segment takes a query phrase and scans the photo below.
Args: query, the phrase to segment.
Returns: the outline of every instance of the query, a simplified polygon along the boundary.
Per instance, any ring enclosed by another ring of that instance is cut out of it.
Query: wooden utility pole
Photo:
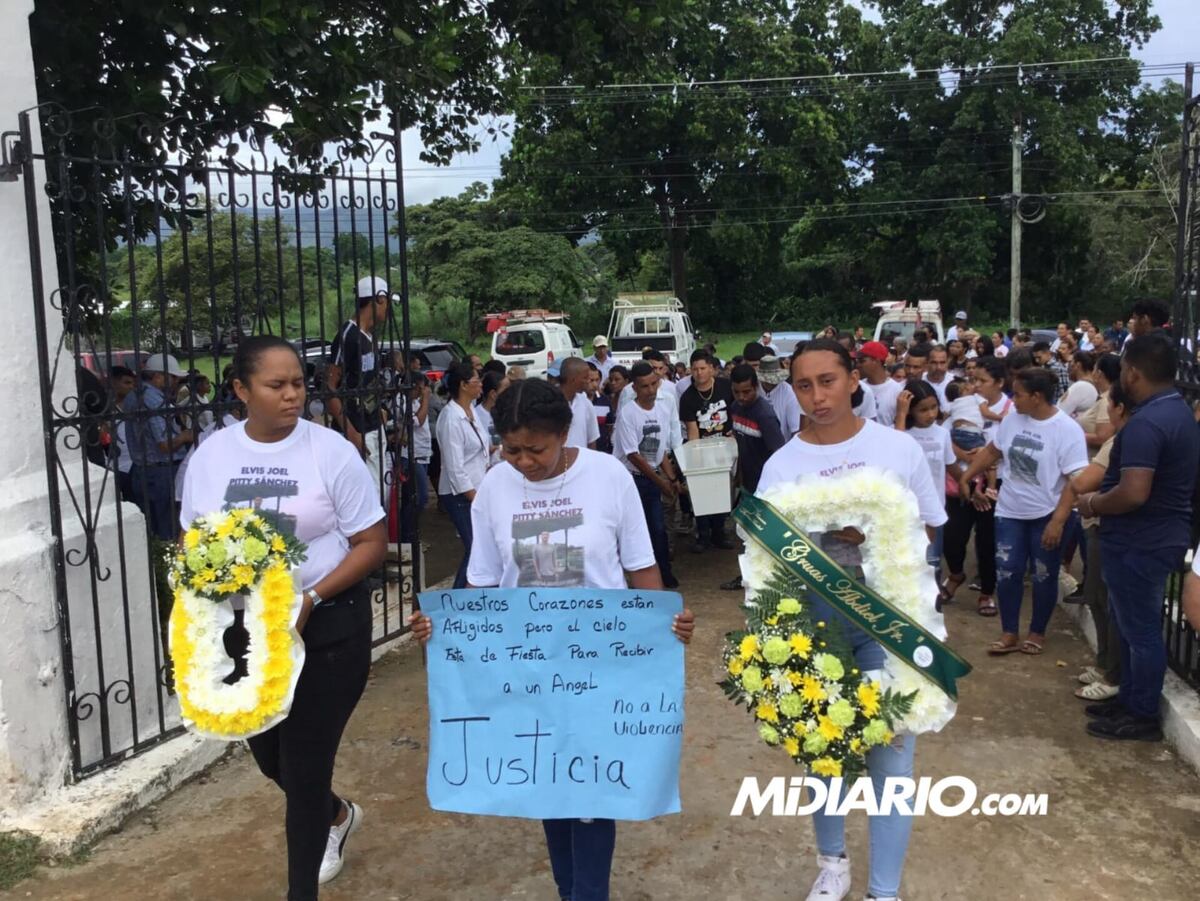
[[[1011,327],[1020,329],[1021,273],[1021,255],[1022,223],[1020,211],[1020,205],[1022,194],[1022,172],[1023,138],[1019,114],[1013,125],[1012,148],[1012,194],[1011,207],[1010,312]]]

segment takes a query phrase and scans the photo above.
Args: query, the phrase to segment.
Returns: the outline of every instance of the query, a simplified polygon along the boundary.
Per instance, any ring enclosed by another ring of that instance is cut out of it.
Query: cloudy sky
[[[421,162],[418,157],[422,146],[417,130],[409,130],[403,137],[406,200],[409,204],[426,202],[436,197],[456,194],[473,181],[488,181],[499,175],[499,159],[508,148],[508,142],[503,139],[495,143],[485,134],[485,142],[478,153],[460,155],[453,160],[449,167],[435,167]],[[1148,63],[1176,63],[1191,60],[1200,62],[1200,18],[1197,14],[1198,0],[1156,0],[1155,9],[1164,26],[1141,51],[1135,53],[1136,57]]]

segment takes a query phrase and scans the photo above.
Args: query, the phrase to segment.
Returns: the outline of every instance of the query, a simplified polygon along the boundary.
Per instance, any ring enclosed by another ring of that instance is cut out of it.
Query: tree
[[[796,4],[765,0],[665,0],[582,7],[572,17],[530,16],[517,25],[519,40],[511,44],[512,68],[526,84],[565,84],[571,92],[515,92],[516,126],[512,151],[504,162],[498,193],[515,201],[536,226],[580,237],[595,229],[617,247],[627,273],[654,242],[665,248],[673,291],[685,303],[690,301],[688,255],[697,242],[712,265],[705,273],[708,308],[728,307],[753,290],[735,269],[706,255],[725,251],[725,238],[697,237],[706,230],[735,227],[745,248],[778,249],[778,233],[756,227],[798,197],[834,197],[845,182],[841,142],[845,120],[836,110],[836,91],[814,96],[745,87],[612,91],[599,87],[611,83],[679,83],[798,74],[827,74],[852,63],[860,13],[839,0],[805,0]]]

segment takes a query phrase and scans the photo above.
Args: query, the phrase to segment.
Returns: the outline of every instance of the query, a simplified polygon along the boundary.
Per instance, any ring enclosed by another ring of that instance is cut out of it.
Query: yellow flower
[[[739,653],[743,660],[749,660],[754,656],[758,649],[758,638],[754,635],[746,635],[741,641],[739,647]]]
[[[277,534],[273,536],[270,544],[271,550],[277,553],[284,553],[286,550],[286,541],[279,535]]]
[[[803,736],[809,733],[809,728],[807,720],[797,720],[793,727],[793,732],[798,736]]]
[[[856,692],[858,700],[864,714],[868,717],[875,717],[879,710],[879,700],[880,700],[878,683],[874,682],[866,682],[859,685]]]
[[[827,757],[816,759],[812,762],[811,768],[814,773],[821,776],[836,777],[842,775],[842,766],[840,761]]]
[[[789,644],[792,650],[793,654],[802,658],[807,658],[812,650],[812,639],[808,636],[801,633],[794,634],[789,637]]]
[[[756,709],[756,716],[758,719],[773,723],[778,722],[779,718],[777,709],[774,704],[767,702],[759,703]]]
[[[744,663],[740,657],[735,657],[730,660],[727,667],[729,674],[736,677],[740,675],[744,668]]]
[[[245,529],[241,526],[236,526],[232,531],[232,536],[236,539],[241,539],[245,537],[247,533]]]
[[[819,734],[828,741],[834,741],[842,738],[845,731],[826,716],[822,715],[818,717],[818,730]]]
[[[231,517],[227,517],[218,524],[215,529],[216,538],[223,539],[230,537],[236,525],[236,520]]]
[[[765,620],[766,624],[773,626],[778,624],[778,615],[772,615]]]
[[[790,756],[794,757],[798,756],[800,748],[799,742],[796,738],[788,736],[783,741],[783,746],[785,750]]]
[[[235,564],[231,570],[232,579],[241,587],[248,587],[253,584],[255,576],[255,572],[253,567],[247,564]]]
[[[827,695],[819,679],[810,675],[804,675],[801,679],[801,694],[804,699],[814,704],[825,699]]]
[[[768,676],[763,678],[763,690],[772,690],[774,687],[774,683],[772,677]]]
[[[793,687],[799,687],[803,680],[802,674],[793,670],[789,670],[787,673],[788,680]]]
[[[857,738],[853,738],[850,742],[849,746],[852,753],[857,754],[861,753],[863,749],[861,739]]]
[[[189,550],[198,547],[202,539],[200,531],[194,527],[189,529],[185,532],[184,539],[184,545]]]

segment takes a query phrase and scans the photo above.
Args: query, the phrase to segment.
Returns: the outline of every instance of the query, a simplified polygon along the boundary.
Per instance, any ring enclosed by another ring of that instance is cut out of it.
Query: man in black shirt
[[[381,398],[379,353],[374,330],[387,320],[389,300],[388,284],[381,278],[368,276],[359,280],[357,287],[357,309],[355,317],[343,324],[333,342],[330,364],[325,373],[330,393],[327,408],[335,425],[365,458],[378,487],[383,485]]]
[[[731,411],[733,395],[729,380],[717,378],[714,362],[705,350],[696,350],[691,357],[692,382],[680,399],[680,419],[686,428],[686,440],[696,440],[707,437],[728,435],[732,432]],[[712,547],[732,550],[733,544],[724,536],[725,513],[696,517],[698,537],[692,551],[700,554]]]

